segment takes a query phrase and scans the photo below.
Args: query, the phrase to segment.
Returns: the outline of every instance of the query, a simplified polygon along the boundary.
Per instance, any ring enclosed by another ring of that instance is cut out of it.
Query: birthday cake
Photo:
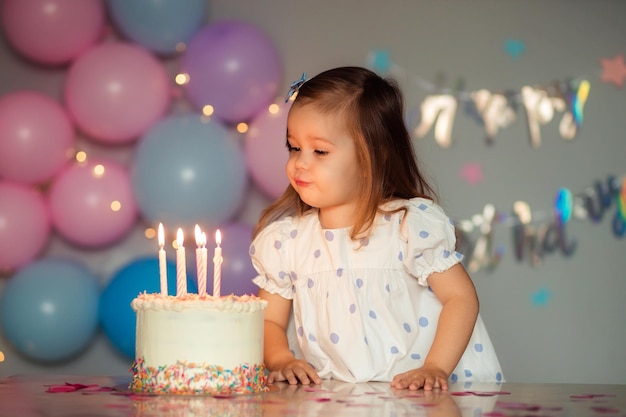
[[[132,392],[158,394],[203,394],[214,395],[255,393],[266,390],[266,376],[263,364],[263,316],[267,302],[253,295],[213,297],[209,295],[187,294],[177,297],[142,293],[131,302],[131,306],[136,313],[136,356],[131,369],[132,379],[129,388]]]

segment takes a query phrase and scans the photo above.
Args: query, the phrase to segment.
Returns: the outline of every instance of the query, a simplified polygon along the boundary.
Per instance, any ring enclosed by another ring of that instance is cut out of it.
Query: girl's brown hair
[[[354,240],[368,235],[377,213],[383,211],[380,207],[383,203],[397,199],[408,199],[416,197],[435,199],[435,192],[425,179],[418,166],[410,135],[405,125],[403,97],[395,81],[383,78],[368,69],[357,67],[340,67],[323,72],[302,84],[291,107],[312,106],[323,114],[343,115],[348,129],[355,140],[358,164],[363,176],[360,193],[362,200],[350,236]],[[283,217],[293,215],[299,216],[312,208],[301,200],[290,184],[282,195],[263,211],[254,231],[254,237],[268,224]]]

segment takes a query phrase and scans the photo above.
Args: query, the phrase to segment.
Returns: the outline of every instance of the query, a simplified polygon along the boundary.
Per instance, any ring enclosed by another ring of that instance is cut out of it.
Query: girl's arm
[[[394,388],[424,389],[429,390],[437,386],[447,390],[447,379],[458,363],[466,348],[474,328],[479,308],[479,304],[475,288],[469,276],[461,264],[457,264],[442,273],[433,273],[428,279],[429,285],[442,304],[442,309],[439,317],[436,334],[433,343],[425,360],[423,367],[400,374],[394,377],[391,383]]]
[[[289,348],[286,332],[290,315],[292,301],[275,294],[259,289],[259,297],[269,302],[265,311],[264,322],[264,362],[270,373],[267,383],[272,383],[276,381],[287,381],[291,384],[301,383],[306,384],[312,383],[321,384],[321,379],[310,365],[304,361],[296,359]]]

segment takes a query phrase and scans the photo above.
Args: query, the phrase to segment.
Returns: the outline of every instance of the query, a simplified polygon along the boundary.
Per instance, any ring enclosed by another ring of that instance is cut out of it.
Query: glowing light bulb
[[[103,176],[105,172],[105,168],[102,164],[98,164],[94,166],[93,169],[94,176],[99,177]]]
[[[204,107],[203,105],[202,111],[203,115],[207,116],[211,116],[214,112],[214,109],[212,105],[205,105]]]
[[[151,227],[147,227],[144,232],[144,236],[148,239],[152,239],[157,236],[157,233],[155,229]]]
[[[240,133],[246,133],[248,130],[248,126],[246,123],[242,122],[238,124],[237,125],[237,131]]]
[[[187,84],[189,82],[190,78],[188,74],[186,73],[178,73],[180,74],[176,74],[175,79],[176,84],[181,85]]]
[[[87,156],[86,152],[82,151],[80,151],[76,153],[75,158],[77,162],[84,162],[87,160]]]

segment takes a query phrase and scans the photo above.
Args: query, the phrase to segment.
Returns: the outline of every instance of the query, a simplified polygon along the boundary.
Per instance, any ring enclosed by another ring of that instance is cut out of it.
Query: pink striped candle
[[[214,265],[214,274],[213,297],[220,297],[221,285],[221,267],[223,260],[222,256],[221,239],[221,233],[219,229],[216,232],[216,246],[213,259]]]
[[[200,228],[197,224],[195,227],[195,235],[197,247],[196,252],[197,280],[198,278],[198,294],[202,296],[206,295],[207,265],[206,233],[201,232]]]
[[[176,263],[176,279],[177,289],[176,296],[178,297],[183,296],[187,294],[186,273],[186,263],[183,232],[180,227],[177,231],[177,240]]]

